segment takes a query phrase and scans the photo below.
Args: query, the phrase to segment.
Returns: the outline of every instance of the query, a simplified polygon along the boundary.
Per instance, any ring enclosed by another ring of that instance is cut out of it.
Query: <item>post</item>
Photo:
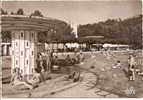
[[[36,31],[22,30],[13,30],[12,33],[12,53],[13,51],[12,56],[12,70],[17,67],[20,68],[20,72],[21,72],[23,76],[28,76],[33,73],[34,67],[36,66],[37,52],[37,33]]]

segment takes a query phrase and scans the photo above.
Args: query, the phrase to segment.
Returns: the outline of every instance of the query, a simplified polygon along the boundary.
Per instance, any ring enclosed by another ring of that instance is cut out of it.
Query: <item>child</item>
[[[114,68],[121,68],[121,64],[119,60],[117,62],[113,67]]]

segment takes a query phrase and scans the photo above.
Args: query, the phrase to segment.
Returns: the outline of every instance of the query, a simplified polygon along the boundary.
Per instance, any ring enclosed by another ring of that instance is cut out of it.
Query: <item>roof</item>
[[[14,30],[28,30],[43,31],[50,31],[48,30],[57,26],[57,25],[61,23],[66,23],[63,21],[47,17],[41,17],[33,16],[17,15],[2,15],[1,18],[1,23],[0,23],[2,27],[2,30],[11,30],[9,31]]]

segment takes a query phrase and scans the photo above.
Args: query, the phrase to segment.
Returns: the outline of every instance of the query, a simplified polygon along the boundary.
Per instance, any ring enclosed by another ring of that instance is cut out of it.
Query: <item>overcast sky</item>
[[[78,0],[78,2],[76,1],[13,1],[9,2],[3,1],[2,4],[2,8],[8,11],[9,12],[16,12],[18,8],[22,8],[27,16],[32,13],[35,10],[40,10],[44,16],[49,17],[55,18],[69,22],[70,21],[77,24],[85,24],[108,20],[106,19],[111,18],[120,18],[122,19],[135,16],[139,14],[141,14],[141,2],[138,1],[140,0],[116,0],[118,1],[112,0],[113,1],[105,0],[100,1],[98,0],[92,1],[86,0],[88,1],[80,1]]]

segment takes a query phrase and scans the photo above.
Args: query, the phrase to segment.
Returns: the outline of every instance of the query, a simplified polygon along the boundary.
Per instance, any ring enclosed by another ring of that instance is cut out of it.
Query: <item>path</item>
[[[64,91],[59,92],[52,95],[46,95],[43,97],[52,97],[50,98],[55,97],[53,98],[57,97],[68,98],[70,97],[75,98],[80,98],[78,97],[83,98],[83,97],[88,98],[94,98],[92,97],[97,98],[106,98],[104,97],[109,98],[117,98],[120,96],[107,92],[108,91],[104,91],[100,89],[96,88],[97,77],[92,73],[82,73],[83,81],[79,82],[81,83],[79,84],[74,87],[70,89],[68,89]]]

